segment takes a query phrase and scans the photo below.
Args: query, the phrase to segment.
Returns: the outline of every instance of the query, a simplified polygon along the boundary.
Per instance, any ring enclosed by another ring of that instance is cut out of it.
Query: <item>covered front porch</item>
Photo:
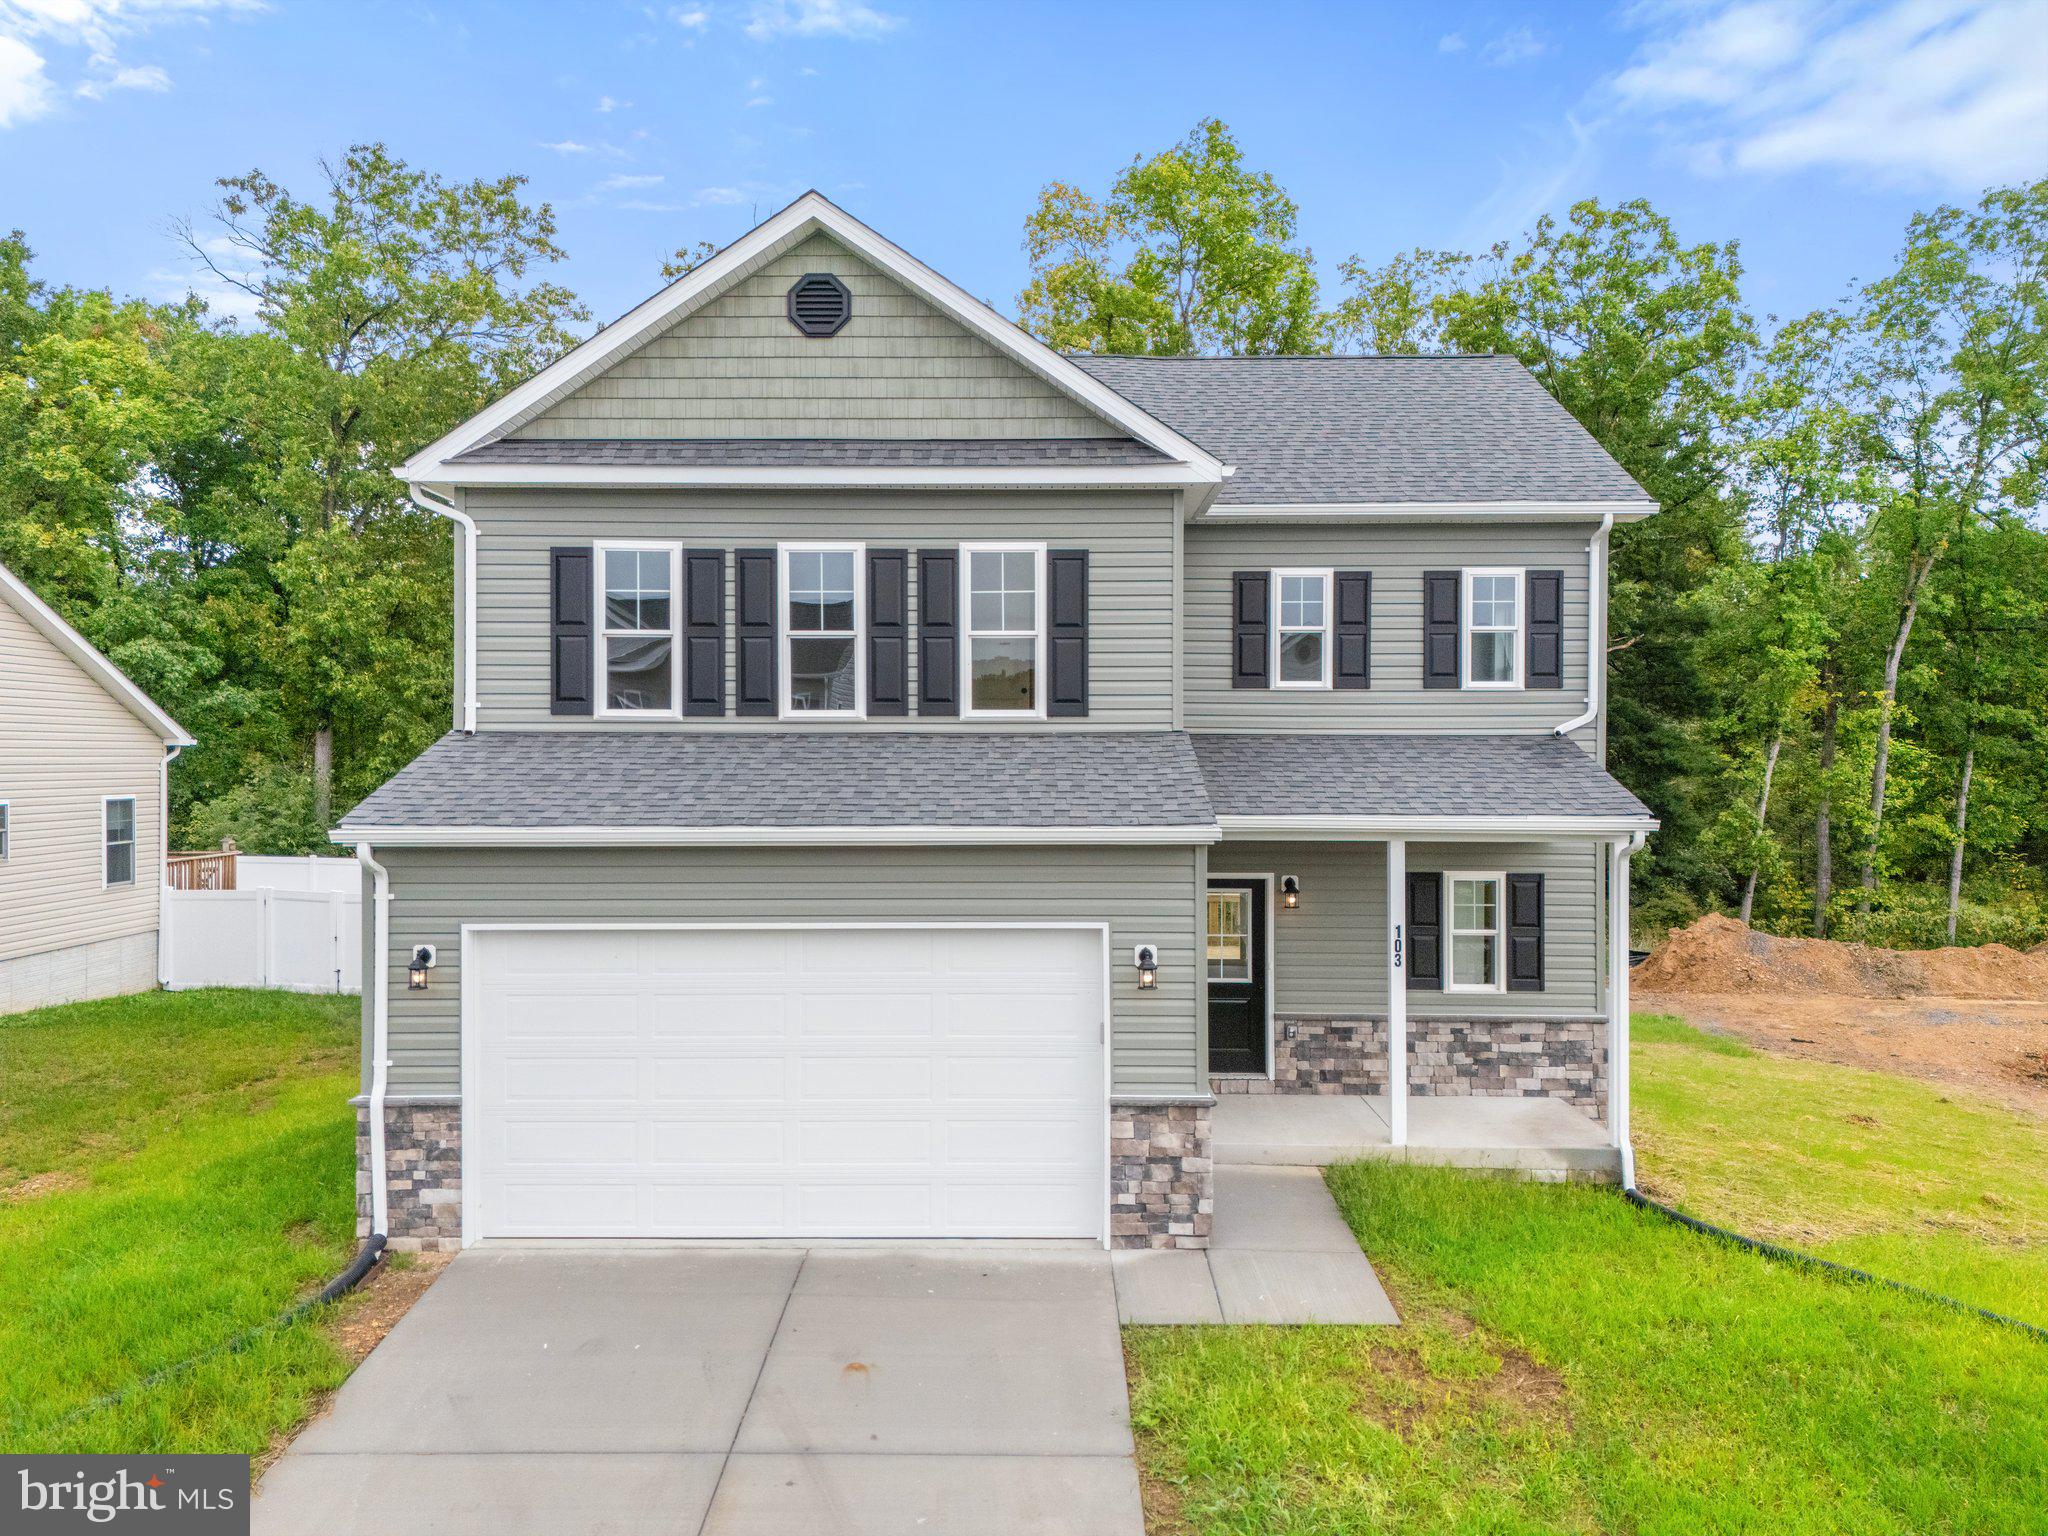
[[[1390,1101],[1385,1095],[1328,1096],[1295,1094],[1221,1095],[1211,1115],[1211,1155],[1218,1166],[1319,1166],[1360,1159],[1382,1159],[1513,1172],[1535,1178],[1611,1180],[1620,1174],[1620,1152],[1609,1129],[1576,1108],[1553,1098],[1410,1098],[1403,1143],[1394,1141]],[[1218,1225],[1231,1218],[1219,1201]]]

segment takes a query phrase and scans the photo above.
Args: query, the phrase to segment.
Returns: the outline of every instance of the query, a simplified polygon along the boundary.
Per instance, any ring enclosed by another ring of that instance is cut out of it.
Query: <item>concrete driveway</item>
[[[916,1533],[920,1535],[1144,1536],[1109,1255],[1097,1249],[473,1249],[458,1258],[269,1473],[253,1509],[257,1533],[548,1533]]]

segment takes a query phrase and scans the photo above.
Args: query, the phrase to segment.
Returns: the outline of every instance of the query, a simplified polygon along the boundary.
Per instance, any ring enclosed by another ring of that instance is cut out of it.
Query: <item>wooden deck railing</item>
[[[192,891],[232,891],[236,889],[236,852],[231,846],[219,851],[168,854],[166,862],[166,882],[172,889]]]

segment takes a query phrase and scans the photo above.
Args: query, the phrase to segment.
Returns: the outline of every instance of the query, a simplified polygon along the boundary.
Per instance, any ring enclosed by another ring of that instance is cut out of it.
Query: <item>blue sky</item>
[[[932,0],[681,0],[677,3],[418,5],[237,0],[0,0],[0,223],[26,229],[45,279],[163,297],[208,286],[169,233],[173,218],[204,213],[214,177],[255,167],[310,192],[317,159],[355,141],[381,139],[413,164],[458,177],[520,171],[557,210],[569,262],[556,273],[606,319],[653,291],[665,253],[703,238],[723,243],[811,185],[1008,313],[1026,276],[1019,227],[1043,183],[1061,178],[1101,192],[1121,163],[1179,140],[1202,115],[1219,115],[1301,204],[1303,233],[1333,287],[1337,261],[1422,246],[1480,247],[1584,196],[1650,198],[1689,239],[1740,238],[1757,308],[1795,314],[1884,269],[1912,210],[2048,171],[2048,0],[1639,0],[1625,4],[936,3]]]

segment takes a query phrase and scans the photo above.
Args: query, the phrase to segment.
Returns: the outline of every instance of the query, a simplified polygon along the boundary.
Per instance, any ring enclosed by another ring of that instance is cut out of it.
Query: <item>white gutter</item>
[[[1611,844],[1609,909],[1610,927],[1609,940],[1612,971],[1609,988],[1609,1116],[1614,1144],[1620,1156],[1622,1188],[1635,1190],[1634,1154],[1630,1135],[1629,1050],[1630,860],[1645,844],[1646,834],[1639,831]]]
[[[694,827],[565,825],[518,827],[462,826],[357,826],[330,833],[331,840],[342,843],[370,840],[390,846],[537,847],[731,846],[887,846],[1098,845],[1214,844],[1220,835],[1215,825],[1144,827],[1082,826],[939,826],[923,825],[821,826],[747,825]]]
[[[387,870],[373,858],[368,842],[358,842],[354,848],[360,865],[372,875],[374,917],[372,966],[375,978],[365,977],[372,999],[371,1077],[367,1103],[370,1147],[369,1164],[372,1202],[372,1237],[388,1237],[388,1206],[385,1110],[388,1082],[389,879]]]
[[[1583,521],[1595,515],[1624,522],[1648,518],[1658,510],[1655,503],[1543,501],[1228,503],[1211,508],[1204,521],[1268,521],[1287,520],[1343,522],[1384,520],[1397,521],[1442,521],[1462,518],[1511,519],[1518,521]]]
[[[1614,516],[1611,512],[1604,515],[1588,546],[1589,579],[1587,708],[1582,714],[1556,727],[1554,734],[1561,738],[1599,718],[1605,688],[1606,613],[1607,609],[1606,558]]]
[[[1527,838],[1644,836],[1657,825],[1653,818],[1619,816],[1595,817],[1486,815],[1423,817],[1390,815],[1339,815],[1255,816],[1223,814],[1216,818],[1225,838],[1314,840],[1356,838],[1375,840],[1390,836],[1432,841],[1522,839]]]
[[[462,527],[463,593],[463,662],[462,729],[465,734],[475,734],[477,721],[476,636],[477,590],[476,583],[478,531],[474,520],[450,502],[445,502],[421,485],[411,485],[408,496],[417,508],[432,515],[447,517]]]
[[[872,466],[819,467],[560,464],[538,465],[446,461],[423,464],[418,473],[437,484],[479,486],[612,488],[983,489],[1077,489],[1151,487],[1167,488],[1215,486],[1219,479],[1179,464],[1106,466],[894,467]]]

